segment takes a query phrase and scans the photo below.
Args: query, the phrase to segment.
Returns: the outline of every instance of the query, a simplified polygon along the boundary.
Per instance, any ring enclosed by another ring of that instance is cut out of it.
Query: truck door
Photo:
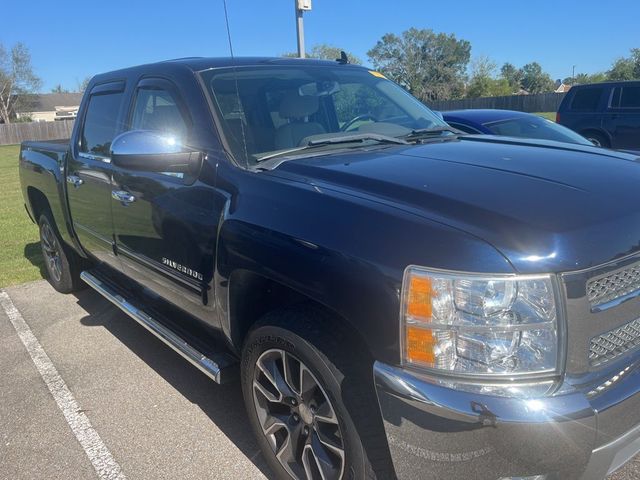
[[[114,243],[111,204],[111,182],[112,168],[109,156],[111,142],[117,133],[124,97],[124,81],[96,85],[89,93],[87,104],[81,118],[77,138],[80,140],[71,146],[66,175],[68,201],[74,230],[85,250],[97,259],[106,263],[115,268],[120,269],[120,261],[116,258],[113,248]]]
[[[128,169],[114,165],[113,199],[112,204],[118,253],[126,274],[152,291],[205,321],[212,322],[213,299],[211,290],[218,219],[213,185],[202,182],[193,173],[162,173]],[[176,86],[167,80],[146,78],[137,85],[129,117],[129,129],[158,131],[188,145],[192,124],[190,115]]]
[[[627,85],[615,88],[612,96],[610,108],[608,112],[612,138],[612,147],[620,149],[640,149],[640,85]]]

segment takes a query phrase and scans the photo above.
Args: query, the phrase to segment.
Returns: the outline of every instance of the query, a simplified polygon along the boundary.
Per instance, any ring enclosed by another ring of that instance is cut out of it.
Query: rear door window
[[[139,88],[135,101],[131,125],[131,128],[135,130],[148,130],[155,131],[174,136],[178,139],[185,141],[187,136],[188,128],[187,124],[181,112],[177,101],[170,91],[158,88],[148,88]]]
[[[571,110],[580,111],[595,111],[597,108],[604,89],[600,86],[595,88],[591,88],[577,89],[571,104]]]
[[[620,99],[620,108],[636,109],[640,109],[640,86],[635,87],[623,87]]]
[[[118,122],[118,118],[123,98],[123,92],[111,92],[107,93],[91,94],[85,117],[80,142],[80,152],[103,157],[109,157],[110,153],[110,145],[116,133]]]

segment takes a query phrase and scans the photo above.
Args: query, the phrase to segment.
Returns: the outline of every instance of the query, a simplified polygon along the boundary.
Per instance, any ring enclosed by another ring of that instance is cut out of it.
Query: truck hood
[[[385,203],[464,231],[488,242],[502,253],[517,271],[524,273],[572,271],[598,265],[640,250],[640,166],[638,157],[597,148],[540,141],[523,141],[484,136],[465,136],[456,140],[420,145],[386,147],[287,161],[276,168],[277,174],[294,175],[314,184],[318,189],[327,188]],[[419,240],[428,248],[429,238]]]

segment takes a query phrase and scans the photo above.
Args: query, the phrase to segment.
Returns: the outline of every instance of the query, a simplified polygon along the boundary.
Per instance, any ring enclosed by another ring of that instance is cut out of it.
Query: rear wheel
[[[326,315],[315,310],[299,308],[267,314],[249,334],[244,346],[242,360],[242,385],[245,402],[253,429],[263,452],[271,468],[280,479],[320,479],[324,480],[394,478],[392,466],[373,387],[371,361],[351,342],[330,324],[325,323]]]
[[[48,281],[56,290],[62,293],[69,293],[81,289],[84,285],[80,278],[83,263],[81,257],[67,247],[61,239],[49,214],[46,213],[41,215],[39,220],[40,240]]]
[[[610,142],[606,136],[601,133],[597,132],[592,132],[590,131],[583,134],[584,137],[595,145],[601,147],[606,148],[610,148]]]

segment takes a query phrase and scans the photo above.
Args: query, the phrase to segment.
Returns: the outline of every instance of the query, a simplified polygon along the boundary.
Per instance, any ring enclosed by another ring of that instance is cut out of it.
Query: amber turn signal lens
[[[409,286],[407,306],[407,314],[413,317],[430,320],[432,313],[432,293],[433,295],[431,280],[430,278],[417,276],[412,276],[409,282]]]
[[[411,362],[419,362],[425,364],[434,364],[435,362],[434,347],[435,343],[431,329],[425,329],[413,326],[406,326],[406,358]]]

